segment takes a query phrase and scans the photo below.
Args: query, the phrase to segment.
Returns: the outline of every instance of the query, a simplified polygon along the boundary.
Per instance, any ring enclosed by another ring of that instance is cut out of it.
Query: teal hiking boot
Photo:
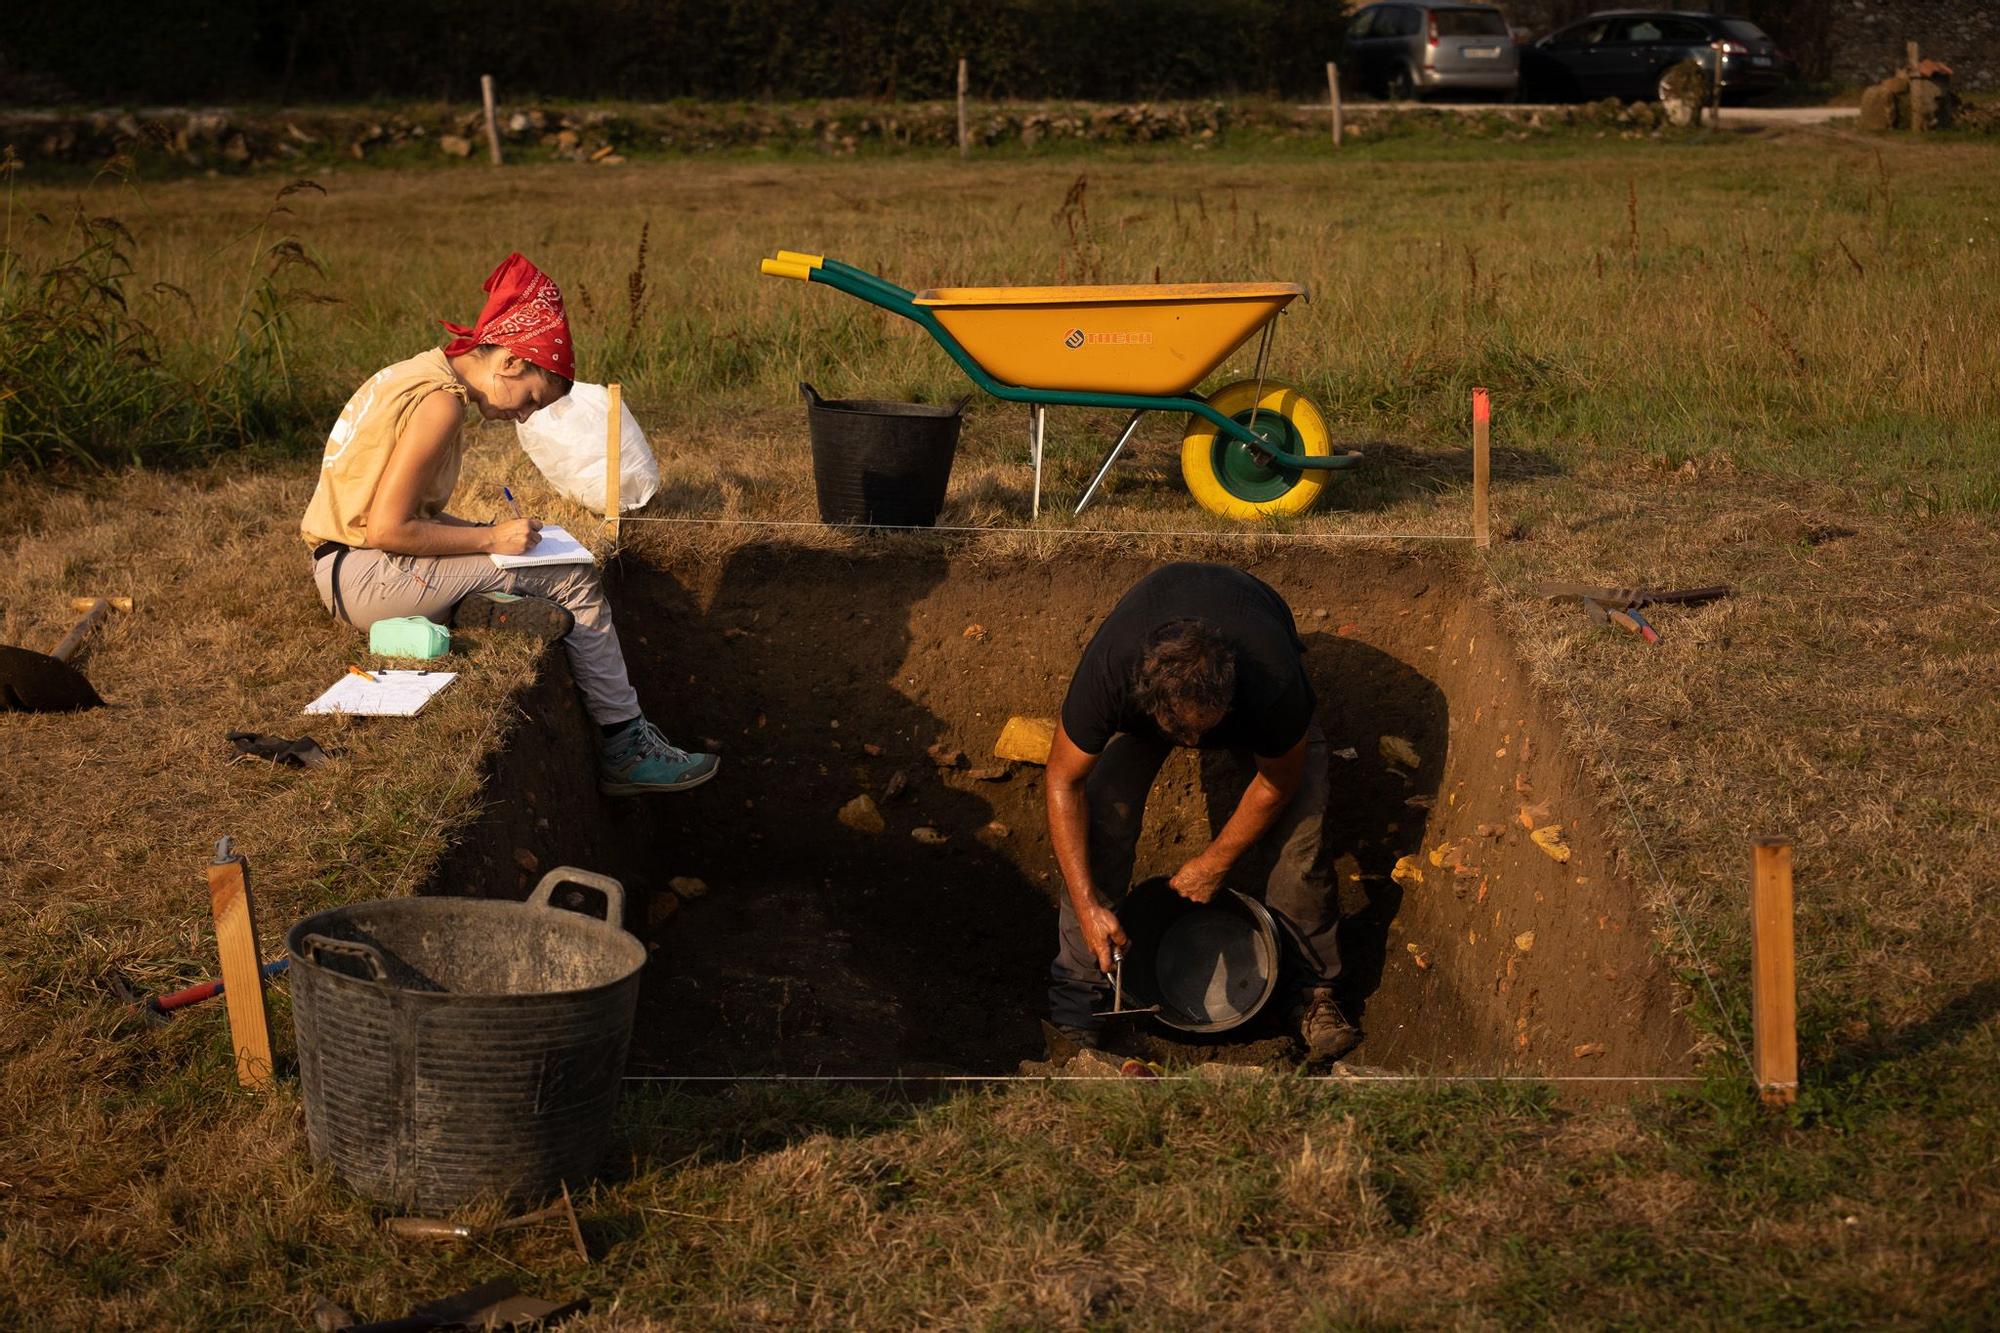
[[[461,600],[452,613],[452,626],[457,629],[474,631],[485,629],[521,634],[548,643],[558,642],[569,634],[575,623],[572,613],[552,600],[496,591],[473,594]]]
[[[671,744],[655,726],[642,718],[637,723],[600,742],[599,786],[605,795],[630,795],[684,791],[700,785],[712,778],[719,768],[719,756],[687,752]]]

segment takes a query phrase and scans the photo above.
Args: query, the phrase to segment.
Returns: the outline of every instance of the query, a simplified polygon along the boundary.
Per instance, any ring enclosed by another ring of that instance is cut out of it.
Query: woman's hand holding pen
[[[493,553],[509,555],[521,555],[532,549],[540,540],[540,530],[544,526],[541,520],[530,518],[516,518],[497,522],[491,530],[488,549]]]

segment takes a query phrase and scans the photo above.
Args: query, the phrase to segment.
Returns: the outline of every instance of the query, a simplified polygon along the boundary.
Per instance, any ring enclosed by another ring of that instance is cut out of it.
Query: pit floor
[[[563,672],[553,668],[522,703],[531,720],[492,768],[487,811],[439,871],[433,891],[525,894],[539,868],[575,863],[623,877],[635,895],[630,922],[651,945],[630,1072],[678,1075],[1008,1073],[1038,1055],[1059,884],[1043,824],[1041,770],[1020,764],[996,780],[991,746],[1009,715],[1055,716],[1075,660],[1103,614],[1155,561],[1125,558],[991,560],[895,549],[872,553],[750,546],[716,563],[651,563],[642,546],[620,560],[611,591],[642,700],[677,741],[722,748],[720,777],[690,794],[646,800],[604,800],[591,786],[587,732]],[[1346,1001],[1368,1036],[1351,1059],[1371,1067],[1459,1074],[1648,1075],[1688,1073],[1692,1043],[1601,804],[1462,568],[1393,554],[1311,552],[1246,563],[1293,605],[1334,751],[1329,837],[1338,849]],[[1243,777],[1225,756],[1184,754],[1167,765],[1151,799],[1136,873],[1171,873],[1227,815]],[[1293,1052],[1275,1011],[1213,1045],[1143,1024],[1134,1035],[1169,1062],[1289,1063]],[[842,826],[836,812],[860,793],[875,799],[888,829],[872,836]],[[1571,857],[1561,864],[1529,839],[1523,812],[1539,827],[1560,823]],[[927,752],[940,741],[967,754],[967,768],[939,769]],[[666,881],[698,876],[710,892],[677,905]],[[1417,765],[1393,763],[1387,736],[1408,743]],[[1254,890],[1260,867],[1242,864],[1231,883]],[[1390,878],[1407,855],[1423,882]]]

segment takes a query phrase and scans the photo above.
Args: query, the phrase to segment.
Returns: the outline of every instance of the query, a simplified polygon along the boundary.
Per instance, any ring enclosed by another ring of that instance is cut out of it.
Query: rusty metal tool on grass
[[[1537,594],[1555,602],[1595,603],[1608,609],[1628,611],[1655,605],[1699,605],[1731,596],[1734,589],[1728,585],[1715,585],[1697,588],[1677,589],[1596,586],[1545,581],[1536,587]]]
[[[566,1222],[571,1241],[586,1263],[591,1261],[566,1183],[563,1183],[560,1201],[530,1212],[482,1225],[458,1222],[448,1218],[417,1216],[399,1216],[385,1218],[382,1225],[386,1232],[399,1238],[430,1240],[460,1240],[480,1238],[502,1232],[524,1228],[539,1222],[562,1219]]]
[[[130,597],[72,599],[71,611],[81,613],[81,618],[51,653],[43,654],[19,646],[0,645],[0,711],[43,712],[77,711],[102,706],[104,701],[71,661],[100,622],[113,611],[130,613],[134,604]]]

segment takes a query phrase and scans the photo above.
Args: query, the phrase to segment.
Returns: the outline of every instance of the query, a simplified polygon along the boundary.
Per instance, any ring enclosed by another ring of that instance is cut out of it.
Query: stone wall
[[[1923,57],[1939,60],[1952,67],[1954,88],[1960,92],[2000,89],[2000,5],[1990,0],[1828,0],[1832,7],[1830,27],[1831,78],[1846,84],[1869,84],[1884,78],[1903,65],[1906,41],[1917,41]]]

